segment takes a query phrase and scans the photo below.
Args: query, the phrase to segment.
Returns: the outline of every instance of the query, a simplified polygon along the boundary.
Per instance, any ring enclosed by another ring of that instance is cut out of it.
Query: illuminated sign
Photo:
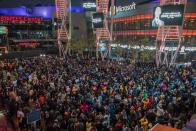
[[[184,5],[167,5],[165,6],[159,6],[154,9],[154,13],[152,22],[152,26],[155,27],[166,25],[182,25],[184,10]]]
[[[146,14],[150,13],[152,9],[156,6],[158,1],[160,2],[160,0],[116,0],[114,1],[115,9],[113,10],[114,18],[116,18],[127,17],[140,14]],[[111,15],[112,14],[110,9],[109,8],[110,14],[108,15]]]
[[[96,8],[96,4],[94,3],[89,3],[91,2],[87,3],[83,3],[83,8],[88,9],[92,8]]]
[[[137,45],[135,46],[127,45],[115,44],[111,44],[111,47],[115,47],[113,48],[120,46],[118,47],[129,49],[133,49],[148,50],[156,50],[156,47],[154,46],[148,46],[140,45],[142,46]],[[179,52],[182,53],[187,52],[191,52],[196,51],[196,47],[188,47],[182,46]],[[172,51],[176,51],[177,49],[177,47],[164,47],[164,50]]]
[[[86,11],[91,11],[95,12],[96,10],[96,0],[83,0],[82,6],[85,10]]]
[[[40,45],[40,43],[36,42],[32,42],[34,41],[30,42],[19,42],[18,45],[24,47],[36,47]]]
[[[94,28],[103,28],[104,24],[103,25],[104,21],[104,14],[102,13],[94,13],[92,19],[92,23]]]
[[[131,5],[125,6],[120,6],[116,7],[116,13],[120,12],[124,12],[129,11],[136,9],[136,3],[134,1]]]
[[[20,16],[0,16],[0,23],[38,23],[42,22],[43,18],[39,17],[34,17]]]
[[[102,19],[100,18],[96,18],[98,19],[93,19],[92,22],[94,23],[98,23],[102,22]]]

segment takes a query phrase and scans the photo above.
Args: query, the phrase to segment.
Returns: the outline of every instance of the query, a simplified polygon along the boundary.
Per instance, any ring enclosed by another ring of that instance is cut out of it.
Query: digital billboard
[[[162,26],[167,25],[182,25],[183,19],[184,9],[184,5],[167,5],[163,6],[159,6],[154,8],[153,16],[152,25],[154,27]]]
[[[83,7],[85,11],[96,11],[96,0],[83,0],[82,7]]]
[[[93,13],[92,21],[93,27],[94,28],[103,28],[104,26],[104,14],[102,13]]]

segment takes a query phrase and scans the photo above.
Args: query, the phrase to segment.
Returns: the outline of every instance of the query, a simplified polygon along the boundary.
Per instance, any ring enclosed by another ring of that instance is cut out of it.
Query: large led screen
[[[104,14],[102,13],[94,13],[92,18],[93,28],[103,28],[104,24],[103,25],[104,21]]]
[[[152,26],[155,27],[167,25],[182,25],[183,19],[184,9],[184,5],[168,5],[164,6],[159,6],[154,8],[153,20],[152,21]]]

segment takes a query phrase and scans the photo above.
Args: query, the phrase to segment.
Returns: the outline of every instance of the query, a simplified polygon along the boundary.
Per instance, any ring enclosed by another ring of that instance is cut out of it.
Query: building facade
[[[42,4],[41,1],[36,3],[37,4],[32,3],[28,4],[24,2],[23,4],[21,3],[16,2],[16,5],[11,6],[11,7],[6,5],[6,2],[2,1],[0,3],[0,47],[0,51],[3,50],[8,47],[10,51],[14,51],[32,49],[43,49],[50,48],[56,46],[57,39],[57,35],[56,28],[58,26],[58,22],[56,20],[56,11],[55,2],[49,0],[49,1]],[[86,38],[87,36],[86,26],[86,22],[84,18],[84,10],[82,7],[78,6],[72,6],[71,9],[72,15],[71,13],[72,22],[71,26],[72,26],[71,30],[73,36],[82,37]],[[7,31],[6,33],[1,30],[1,29],[5,29],[6,27]],[[80,21],[77,20],[80,19]]]
[[[148,42],[152,45],[155,41],[158,27],[152,27],[153,12],[154,8],[160,5],[160,4],[158,0],[116,0],[116,14],[114,20],[114,40],[119,43],[124,44],[138,43],[142,44]],[[184,41],[185,39],[185,44],[187,44],[191,45],[196,44],[196,1],[194,0],[188,0],[187,3],[186,11],[184,15],[183,33]]]

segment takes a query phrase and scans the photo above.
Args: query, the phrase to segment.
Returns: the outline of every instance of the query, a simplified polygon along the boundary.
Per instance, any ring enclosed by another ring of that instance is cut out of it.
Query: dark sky
[[[8,8],[20,6],[25,5],[30,5],[45,4],[50,4],[55,3],[55,0],[0,0],[0,8]],[[71,0],[72,2],[73,7],[75,4],[75,6],[78,5],[78,6],[81,5],[81,1],[83,0]]]

